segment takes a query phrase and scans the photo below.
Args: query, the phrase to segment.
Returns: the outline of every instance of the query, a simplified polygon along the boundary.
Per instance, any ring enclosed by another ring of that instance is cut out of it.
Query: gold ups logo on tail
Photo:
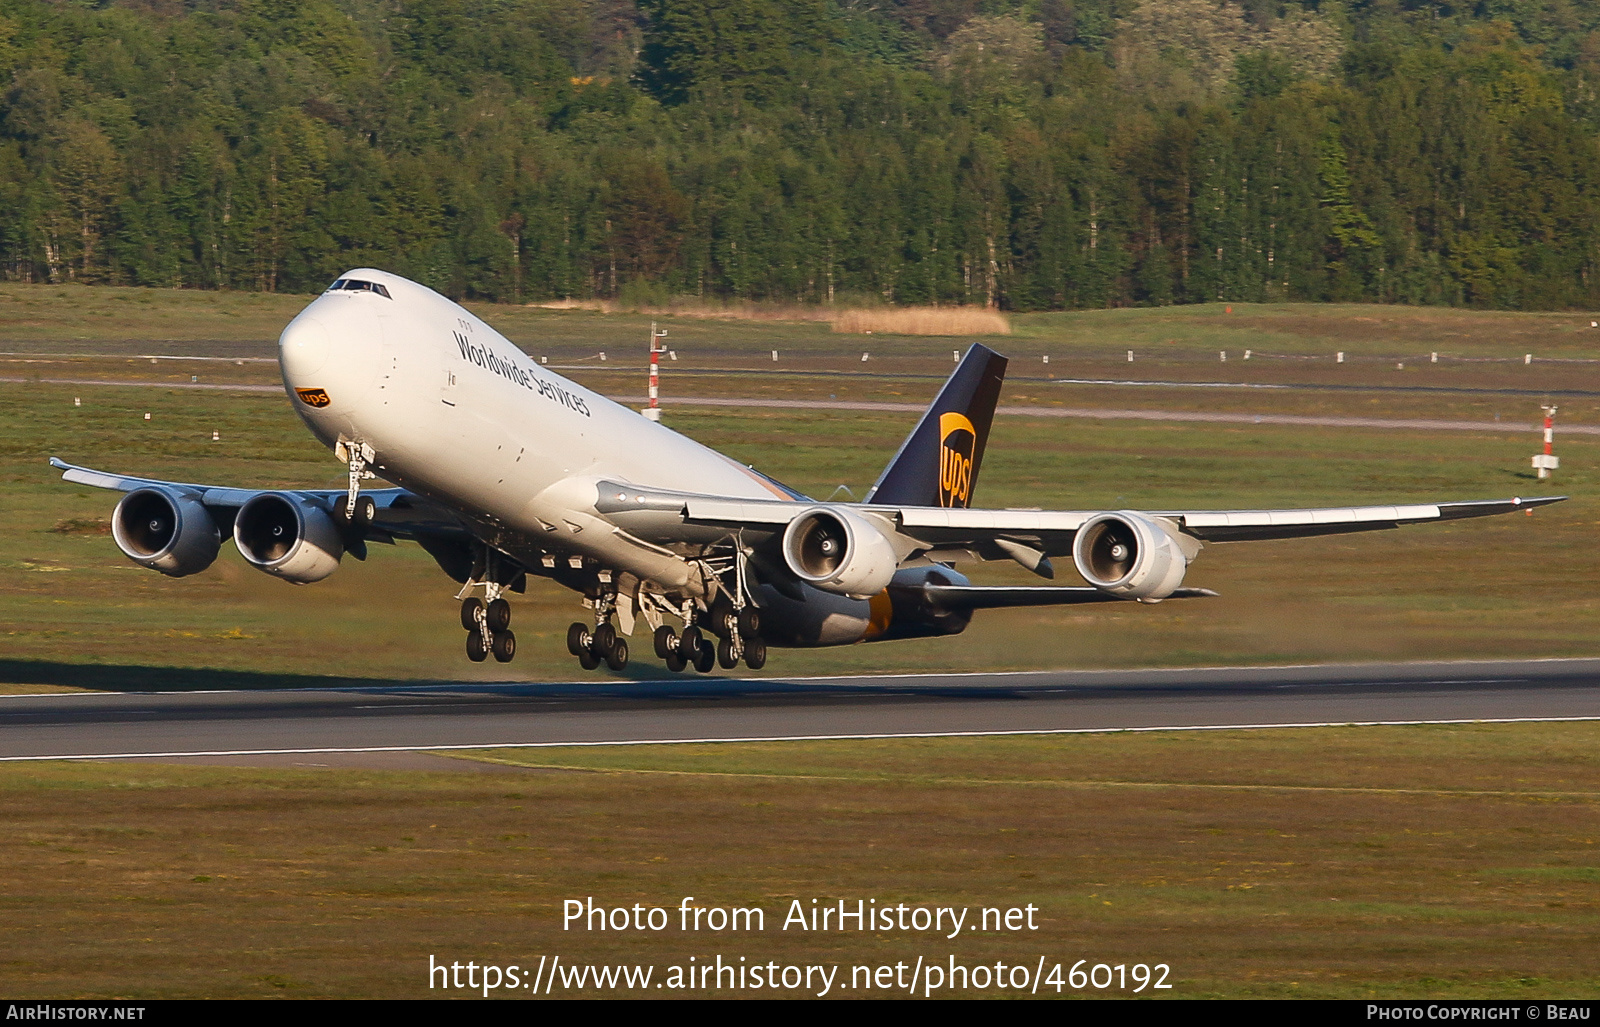
[[[301,388],[295,390],[298,397],[306,405],[316,408],[326,407],[331,403],[331,399],[322,388]]]
[[[940,414],[940,455],[939,498],[941,507],[967,507],[970,503],[973,480],[973,459],[976,437],[974,426],[965,415],[953,412]]]

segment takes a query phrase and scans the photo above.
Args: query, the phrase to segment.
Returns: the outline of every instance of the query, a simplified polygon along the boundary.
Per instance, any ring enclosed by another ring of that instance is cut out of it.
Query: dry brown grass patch
[[[1010,334],[1010,325],[1006,316],[994,310],[965,307],[902,307],[894,308],[850,310],[841,312],[832,319],[833,330],[839,333],[938,336],[1000,335]]]
[[[608,314],[623,312],[711,320],[781,322],[829,322],[836,333],[941,336],[1004,335],[1011,332],[1009,319],[999,311],[968,307],[891,307],[867,309],[840,309],[831,307],[747,302],[713,303],[685,296],[663,305],[640,305],[601,299],[562,299],[529,305],[540,309],[563,310],[585,310]]]
[[[681,297],[662,305],[632,304],[621,301],[598,299],[562,299],[528,305],[540,309],[563,310],[585,310],[603,313],[636,313],[655,316],[665,316],[724,321],[797,321],[806,322],[829,321],[837,313],[828,307],[746,302],[720,303],[701,300],[691,297]]]

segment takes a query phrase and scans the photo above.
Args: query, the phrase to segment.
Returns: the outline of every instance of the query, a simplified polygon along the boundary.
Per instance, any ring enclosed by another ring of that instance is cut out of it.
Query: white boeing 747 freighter
[[[348,489],[253,490],[150,479],[93,470],[52,459],[67,481],[125,492],[113,515],[114,542],[136,563],[176,578],[205,570],[229,535],[251,566],[299,585],[325,579],[347,553],[364,560],[369,543],[417,542],[455,582],[469,659],[510,661],[517,650],[507,593],[523,593],[530,578],[547,578],[578,593],[592,615],[570,627],[567,646],[586,669],[627,665],[630,637],[642,620],[653,633],[654,651],[672,670],[763,666],[769,646],[829,646],[960,633],[976,609],[1121,601],[1153,602],[1214,594],[1181,584],[1203,543],[1279,539],[1386,528],[1525,510],[1563,497],[1328,509],[1208,511],[1030,511],[973,509],[970,505],[1007,359],[974,344],[861,503],[818,502],[538,365],[477,316],[424,286],[383,271],[357,268],[338,279],[284,329],[279,358],[288,399],[309,428],[348,467]],[[974,587],[955,567],[973,562],[1011,560],[1050,580],[1053,558],[1070,557],[1086,586]],[[399,487],[362,489],[376,475]]]

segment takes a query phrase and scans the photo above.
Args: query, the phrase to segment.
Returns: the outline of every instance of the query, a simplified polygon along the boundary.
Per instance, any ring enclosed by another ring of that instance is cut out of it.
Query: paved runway
[[[0,697],[0,759],[202,757],[219,762],[307,753],[350,754],[523,745],[1035,733],[1345,724],[1600,719],[1600,659],[1179,670],[739,680],[709,677],[630,683],[601,680],[559,684],[416,684],[263,691],[82,693]]]

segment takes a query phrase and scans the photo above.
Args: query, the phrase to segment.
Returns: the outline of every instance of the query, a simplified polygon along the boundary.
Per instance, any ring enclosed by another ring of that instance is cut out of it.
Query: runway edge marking
[[[871,740],[922,738],[991,737],[1242,730],[1259,730],[1297,728],[1389,726],[1432,726],[1490,724],[1596,722],[1600,716],[1569,717],[1479,718],[1437,720],[1345,721],[1290,723],[1004,730],[759,736],[579,741],[514,742],[426,745],[218,750],[12,756],[0,756],[0,762],[31,762],[57,760],[87,760],[343,753],[462,751],[508,748],[546,748],[778,742],[791,741]]]

